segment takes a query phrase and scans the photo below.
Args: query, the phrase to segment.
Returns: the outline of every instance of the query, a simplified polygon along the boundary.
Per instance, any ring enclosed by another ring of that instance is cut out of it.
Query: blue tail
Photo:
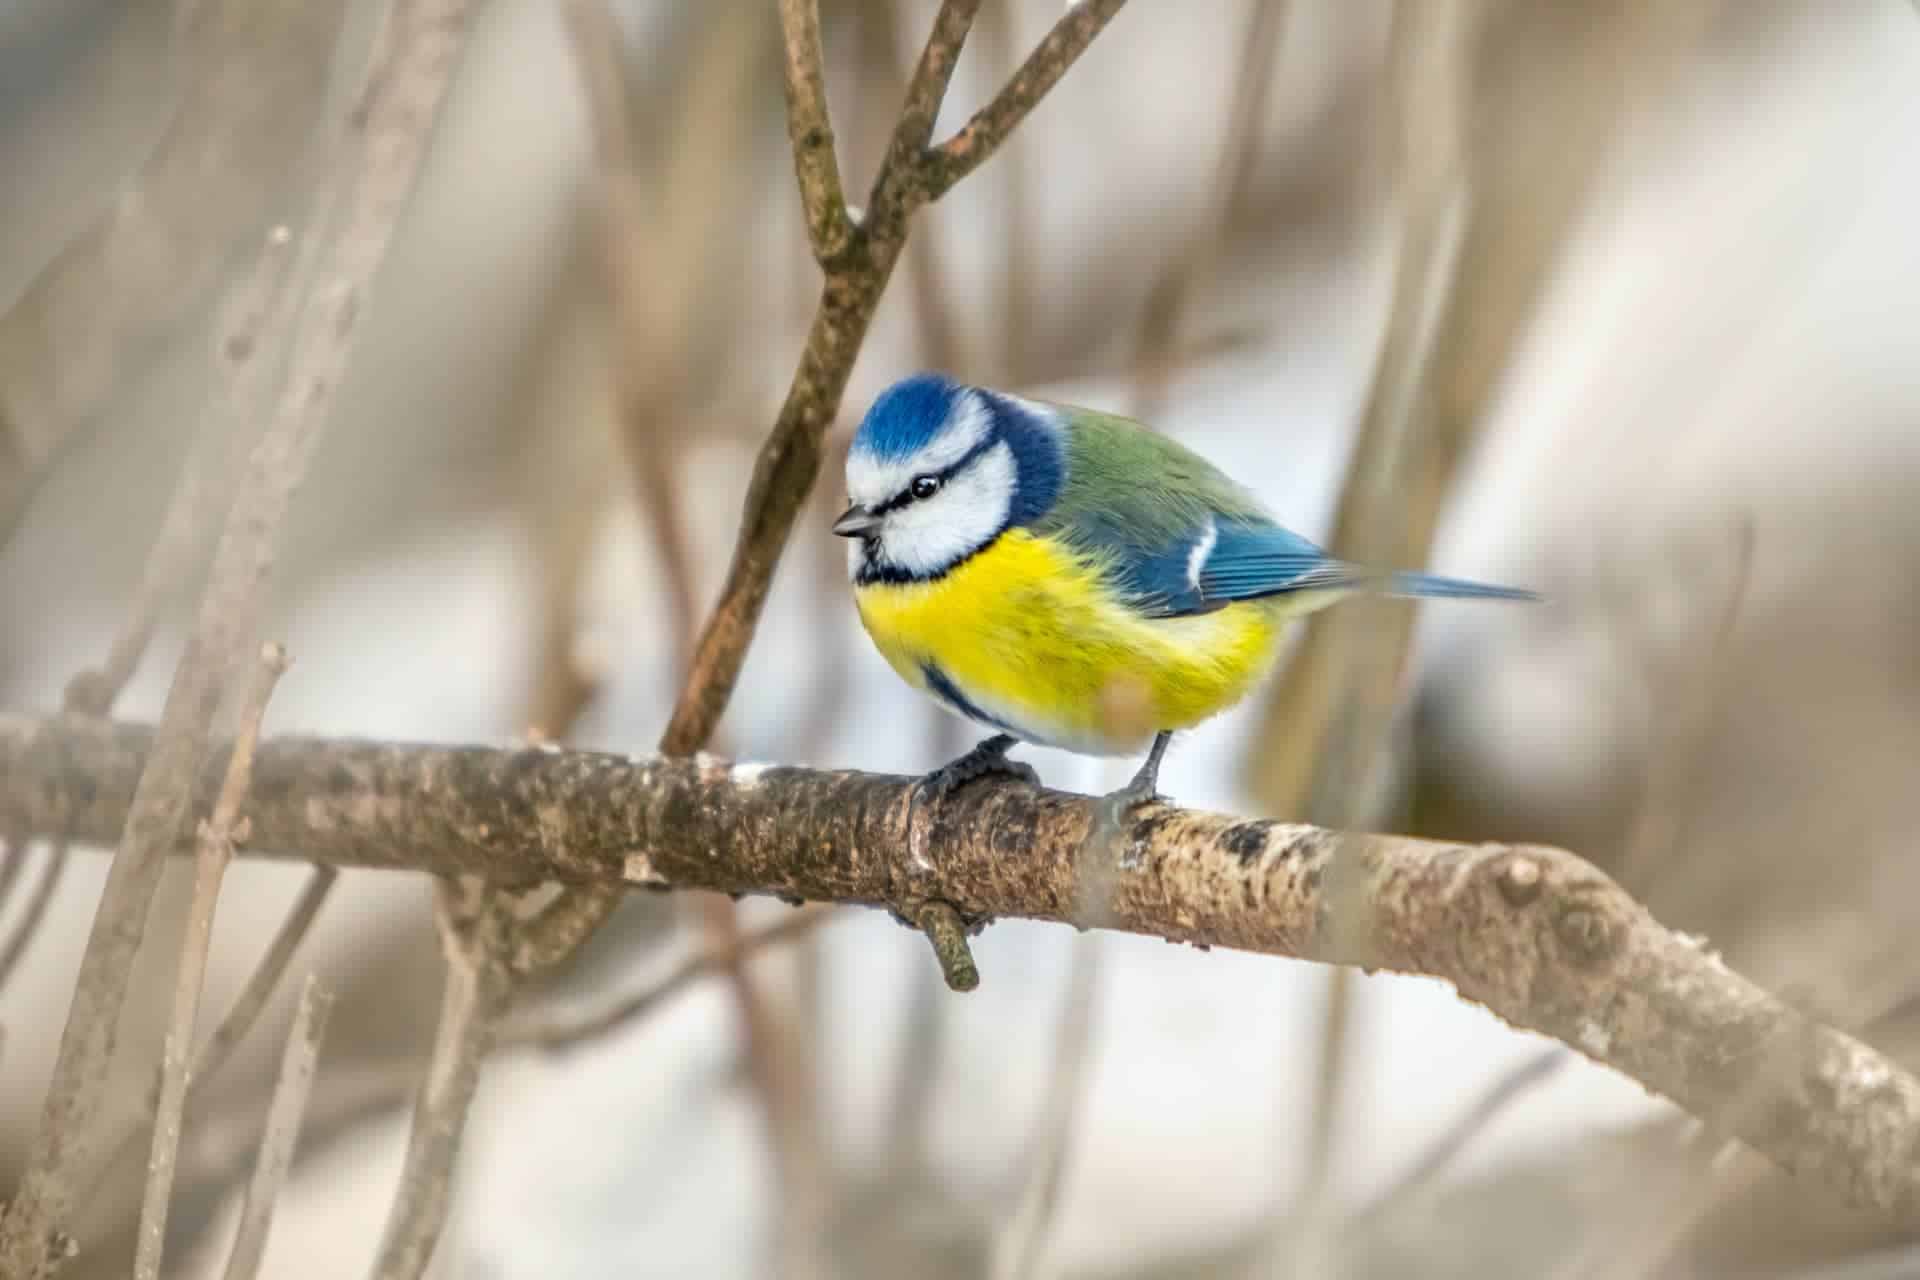
[[[1537,593],[1529,590],[1479,583],[1466,580],[1415,572],[1387,574],[1376,589],[1395,596],[1467,599],[1486,599],[1537,602],[1544,598]]]

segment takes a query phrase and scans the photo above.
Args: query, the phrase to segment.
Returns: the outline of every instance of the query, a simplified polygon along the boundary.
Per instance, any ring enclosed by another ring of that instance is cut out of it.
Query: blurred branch
[[[745,150],[758,30],[752,6],[729,3],[702,33],[667,163],[664,201],[649,191],[638,175],[619,51],[624,36],[602,0],[574,0],[565,11],[595,136],[599,235],[616,341],[614,372],[621,428],[641,515],[648,522],[669,589],[663,615],[672,621],[676,677],[686,672],[696,621],[694,562],[674,473],[681,456],[674,419],[685,412],[690,318],[700,312],[715,211],[742,203],[723,184],[751,166],[726,159]],[[767,1122],[790,1261],[802,1257],[816,1237],[825,1182],[810,1056],[744,964],[725,965],[742,1025],[745,1058]],[[812,3],[783,3],[791,127],[816,254],[830,251],[829,238],[849,231],[825,106],[817,13]],[[612,898],[567,892],[535,924],[532,931],[546,963],[558,962],[610,912]],[[742,940],[731,901],[712,899],[686,903],[693,924],[715,953],[738,957]]]
[[[158,1280],[189,1082],[189,1056],[211,949],[214,916],[223,880],[237,841],[245,837],[239,810],[248,788],[261,722],[269,699],[288,663],[279,645],[269,644],[262,648],[254,678],[241,709],[236,738],[217,800],[199,830],[193,891],[177,969],[170,1020],[165,1035],[158,1102],[141,1211],[134,1274],[137,1280]]]
[[[837,917],[828,909],[803,909],[769,926],[745,934],[727,948],[706,948],[682,961],[669,975],[592,1013],[570,1016],[562,1014],[526,1018],[503,1027],[494,1043],[501,1049],[526,1047],[552,1052],[578,1048],[631,1025],[706,977],[722,973],[765,947],[801,938]]]
[[[1426,564],[1447,497],[1630,110],[1655,97],[1721,8],[1717,0],[1678,4],[1641,0],[1606,6],[1540,6],[1520,0],[1465,0],[1451,5],[1400,4],[1391,42],[1393,100],[1386,148],[1403,232],[1386,332],[1330,539],[1331,549],[1354,560],[1410,567]],[[1314,619],[1269,697],[1259,745],[1248,757],[1245,780],[1267,811],[1341,823],[1349,818],[1313,805],[1371,784],[1413,636],[1413,610],[1333,612]]]
[[[147,556],[140,583],[101,665],[78,672],[64,690],[63,705],[70,712],[107,716],[144,656],[160,613],[180,595],[205,556],[205,539],[217,516],[228,508],[252,438],[245,421],[264,403],[263,366],[272,363],[257,358],[262,335],[285,330],[305,268],[311,265],[313,237],[307,237],[294,267],[285,248],[293,237],[280,225],[269,232],[254,264],[224,302],[212,354],[218,403],[203,419]],[[67,840],[55,838],[34,895],[0,954],[0,990],[25,954],[64,875],[70,852]],[[16,872],[20,857],[9,862],[8,873]],[[11,884],[0,889],[3,903]]]
[[[1406,1206],[1449,1167],[1469,1143],[1512,1105],[1548,1079],[1571,1059],[1564,1049],[1555,1047],[1527,1058],[1497,1078],[1478,1100],[1411,1165],[1405,1174],[1351,1219],[1345,1230],[1364,1232]]]
[[[1715,715],[1723,708],[1727,682],[1736,667],[1729,653],[1751,586],[1755,531],[1750,513],[1735,524],[1733,556],[1726,593],[1704,648],[1667,655],[1648,654],[1649,706],[1661,709],[1651,720],[1655,738],[1644,753],[1640,789],[1616,872],[1620,879],[1651,899],[1684,831],[1692,799],[1703,793],[1704,771],[1713,763],[1709,750]],[[1651,649],[1652,635],[1640,637]]]
[[[339,865],[415,869],[521,885],[549,879],[608,886],[675,887],[887,906],[911,915],[901,887],[951,903],[970,920],[1007,916],[1071,923],[1088,881],[1099,881],[1108,927],[1175,940],[1439,977],[1514,1025],[1546,1034],[1628,1075],[1775,1160],[1867,1205],[1910,1217],[1920,1212],[1920,1081],[1860,1042],[1813,1020],[1733,972],[1697,941],[1667,930],[1603,873],[1570,853],[1538,846],[1461,845],[1238,818],[1154,805],[1129,816],[1118,840],[1087,847],[1098,804],[1085,797],[1014,784],[973,786],[951,797],[926,841],[927,863],[909,868],[912,778],[541,749],[464,748],[290,738],[264,742],[256,756],[252,846]],[[23,831],[68,827],[76,840],[110,840],[122,824],[156,734],[148,728],[73,718],[0,715],[0,824]],[[1358,897],[1375,927],[1359,949],[1326,919],[1329,870],[1336,856],[1355,865]],[[210,798],[220,779],[208,769],[199,794]]]
[[[822,1246],[834,1179],[821,1126],[814,1055],[787,1013],[747,969],[748,949],[733,900],[709,894],[695,896],[688,904],[706,945],[721,958],[741,1028],[743,1057],[747,1077],[762,1106],[778,1193],[776,1251],[778,1273],[797,1278],[826,1275]]]
[[[0,1270],[20,1278],[45,1276],[68,1245],[62,1233],[104,1095],[129,978],[165,859],[182,837],[214,714],[224,689],[256,642],[263,587],[270,574],[278,531],[327,422],[355,345],[358,319],[424,157],[433,121],[461,45],[467,0],[403,0],[388,13],[379,57],[350,124],[352,135],[316,200],[318,210],[342,212],[316,257],[318,281],[294,328],[285,389],[254,453],[221,537],[193,633],[167,696],[155,749],[132,802],[90,935],[39,1127],[18,1192],[0,1222]]]
[[[1462,165],[1464,99],[1468,83],[1469,39],[1483,0],[1432,6],[1404,0],[1394,10],[1388,50],[1388,145],[1402,229],[1385,332],[1340,498],[1331,545],[1344,557],[1384,564],[1419,563],[1433,526],[1409,519],[1407,485],[1410,469],[1437,447],[1420,389],[1428,371],[1440,318],[1452,289],[1467,201]],[[1408,609],[1386,624],[1372,611],[1314,621],[1270,696],[1262,743],[1248,761],[1265,811],[1343,827],[1373,821],[1374,784],[1397,702],[1396,684],[1414,635]],[[1324,1211],[1333,1183],[1352,1032],[1353,974],[1343,967],[1328,973],[1303,1189],[1282,1231],[1317,1249],[1336,1226]],[[1349,862],[1342,859],[1329,888],[1333,922],[1358,945],[1371,929]],[[1454,450],[1436,483],[1442,491],[1459,450]]]
[[[1401,232],[1385,333],[1340,498],[1330,545],[1340,556],[1365,562],[1399,565],[1422,561],[1433,523],[1412,516],[1410,494],[1420,460],[1432,453],[1436,432],[1423,391],[1442,315],[1451,292],[1465,212],[1465,185],[1460,168],[1469,29],[1484,0],[1445,5],[1400,4],[1395,11],[1390,46],[1390,124]],[[1250,759],[1263,809],[1343,825],[1359,817],[1395,705],[1395,681],[1412,639],[1409,611],[1401,609],[1387,626],[1375,611],[1316,619],[1271,694],[1263,742]]]
[[[477,881],[445,879],[437,887],[435,922],[448,970],[428,1072],[416,1098],[407,1149],[396,1195],[371,1274],[374,1280],[417,1280],[425,1271],[444,1228],[452,1193],[453,1170],[483,1059],[512,996],[513,976],[506,960],[514,921],[509,902]]]
[[[56,837],[47,852],[39,878],[11,933],[0,948],[0,991],[4,988],[30,947],[45,919],[47,911],[64,877],[70,854],[69,845],[64,837]],[[9,842],[9,862],[23,867],[28,854],[28,840],[20,839]]]
[[[321,1044],[334,997],[310,974],[303,986],[269,1107],[267,1123],[254,1173],[245,1193],[240,1222],[225,1272],[226,1280],[249,1280],[258,1275],[264,1256],[276,1203],[291,1166],[308,1097],[312,1089]]]
[[[853,238],[853,222],[846,207],[827,102],[818,0],[779,0],[783,37],[788,129],[810,241],[816,259],[824,265],[843,254]]]
[[[1032,385],[1036,366],[1034,334],[1041,309],[1038,301],[1043,276],[1035,255],[1042,236],[1034,195],[1032,156],[1023,156],[1019,146],[1007,147],[999,165],[999,188],[995,202],[1000,213],[998,303],[998,385],[1012,387]],[[1018,12],[1024,7],[1019,0],[989,0],[979,34],[979,51],[996,74],[1007,74],[1017,67],[1018,49],[1015,43]],[[931,365],[959,372],[974,367],[954,360]],[[958,754],[958,747],[944,755]]]
[[[340,873],[332,866],[316,865],[261,961],[220,1024],[197,1051],[188,1072],[190,1109],[194,1109],[266,1008]],[[142,1131],[152,1123],[159,1096],[156,1092],[147,1097],[138,1113],[126,1119],[109,1140],[100,1144],[103,1155],[96,1172],[83,1180],[95,1183],[131,1152]]]
[[[104,717],[139,666],[161,614],[177,600],[204,561],[208,531],[227,509],[256,433],[251,420],[259,415],[269,389],[264,382],[276,362],[261,358],[261,340],[270,333],[284,333],[299,299],[306,271],[311,267],[316,236],[304,236],[298,254],[289,251],[294,238],[286,225],[276,225],[263,238],[252,265],[223,302],[210,351],[216,404],[204,415],[147,556],[135,595],[101,665],[77,673],[64,692],[66,709]]]
[[[186,34],[188,90],[167,130],[124,192],[41,272],[27,292],[0,319],[0,443],[14,436],[17,462],[0,447],[0,544],[4,544],[54,460],[108,408],[112,398],[210,294],[239,246],[253,242],[310,154],[309,139],[326,97],[333,49],[349,6],[344,0],[203,0]]]
[[[26,864],[29,842],[24,839],[0,838],[0,915],[4,914],[13,892],[19,883]],[[0,990],[4,990],[4,981],[0,981]]]
[[[1182,323],[1193,293],[1211,280],[1231,231],[1245,216],[1268,111],[1281,36],[1291,9],[1290,0],[1252,0],[1240,67],[1236,77],[1215,186],[1219,193],[1214,216],[1166,267],[1148,297],[1135,358],[1136,371],[1135,402],[1130,416],[1149,423],[1159,416],[1180,343]]]
[[[1060,1203],[1067,1157],[1084,1100],[1094,1007],[1101,968],[1100,942],[1094,934],[1082,934],[1074,939],[1071,968],[1046,1091],[1044,1095],[1016,1211],[1006,1235],[996,1243],[995,1274],[1008,1280],[1022,1280],[1037,1275]]]

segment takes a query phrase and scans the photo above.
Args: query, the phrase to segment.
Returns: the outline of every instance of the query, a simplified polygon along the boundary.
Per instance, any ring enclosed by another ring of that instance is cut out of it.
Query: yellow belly
[[[925,583],[868,585],[856,588],[856,602],[864,625],[882,654],[903,678],[959,710],[1030,741],[1092,754],[1126,754],[1141,748],[1157,731],[1186,729],[1237,702],[1269,667],[1283,623],[1296,610],[1272,601],[1241,603],[1193,617],[1148,620],[1130,611],[1107,590],[1099,573],[1061,547],[1015,529],[937,580]]]

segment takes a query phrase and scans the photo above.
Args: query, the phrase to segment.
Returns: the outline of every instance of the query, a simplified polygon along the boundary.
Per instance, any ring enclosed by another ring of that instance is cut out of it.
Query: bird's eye
[[[911,482],[910,487],[911,496],[917,500],[923,500],[929,498],[939,491],[942,482],[937,476],[929,475],[916,476]]]

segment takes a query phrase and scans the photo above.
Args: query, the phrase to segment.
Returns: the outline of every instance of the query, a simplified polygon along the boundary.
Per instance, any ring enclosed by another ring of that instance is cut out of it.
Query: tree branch
[[[990,103],[977,112],[959,132],[927,153],[923,160],[925,200],[935,200],[986,161],[1055,85],[1124,4],[1126,0],[1077,0]]]
[[[194,883],[163,1052],[160,1088],[141,1213],[134,1273],[136,1280],[159,1280],[169,1208],[190,1079],[189,1054],[210,955],[215,912],[223,880],[241,830],[240,808],[250,782],[253,757],[267,703],[288,662],[284,650],[275,643],[262,648],[258,667],[242,708],[236,741],[211,816],[200,824]]]
[[[241,1219],[224,1274],[227,1280],[251,1280],[260,1273],[276,1203],[291,1166],[306,1105],[313,1086],[319,1052],[334,998],[310,973],[303,986],[272,1097],[257,1163],[244,1197]]]
[[[368,88],[351,119],[352,136],[315,201],[322,214],[340,210],[316,259],[319,278],[293,332],[287,384],[248,462],[248,473],[223,529],[195,626],[162,710],[162,734],[136,803],[129,808],[81,965],[40,1123],[16,1194],[0,1221],[0,1271],[19,1277],[43,1277],[71,1244],[62,1233],[107,1088],[122,1007],[164,860],[184,832],[194,778],[204,766],[210,726],[225,685],[255,643],[264,584],[272,567],[278,531],[325,427],[355,345],[359,318],[425,156],[433,121],[462,42],[469,0],[405,0],[392,7]]]
[[[1634,1078],[1773,1159],[1866,1205],[1913,1218],[1920,1213],[1920,1081],[1859,1041],[1814,1021],[1730,970],[1698,941],[1665,929],[1603,873],[1568,852],[1536,846],[1464,845],[1361,834],[1154,806],[1132,814],[1113,839],[1088,847],[1097,808],[1088,798],[1015,784],[971,787],[950,799],[926,842],[926,864],[909,867],[910,778],[530,748],[446,747],[290,738],[261,744],[249,809],[255,847],[334,864],[477,875],[497,883],[567,882],[687,888],[888,906],[912,918],[916,899],[940,898],[973,920],[1007,915],[1074,924],[1084,879],[1100,883],[1105,926],[1185,942],[1439,977],[1517,1027],[1542,1032]],[[154,734],[149,728],[74,718],[0,715],[0,828],[71,831],[77,840],[106,841],[117,835]],[[1330,927],[1326,898],[1336,859],[1374,926],[1362,940]],[[218,787],[218,757],[199,780],[203,802]]]
[[[510,901],[474,880],[460,885],[448,880],[438,888],[436,922],[448,968],[433,1052],[415,1104],[408,1146],[396,1196],[371,1274],[374,1280],[417,1280],[426,1270],[444,1228],[451,1202],[453,1171],[470,1106],[479,1082],[479,1071],[513,993],[513,979],[506,958],[514,922]]]
[[[855,230],[845,202],[826,94],[818,0],[780,0],[779,11],[782,28],[788,130],[813,255],[823,266],[846,252]]]
[[[975,168],[1056,82],[1125,0],[1083,0],[1051,33],[996,100],[967,129],[979,127],[966,144],[958,136],[938,152],[925,153],[915,105],[930,96],[936,111],[978,0],[945,0],[912,81],[896,142],[918,138],[921,149],[910,166],[891,149],[876,184],[873,208],[827,276],[799,364],[773,428],[758,456],[733,557],[718,601],[697,640],[686,684],[662,740],[661,750],[681,755],[702,748],[719,721],[737,680],[787,538],[811,491],[820,466],[823,437],[838,412],[852,368],[905,241],[907,219],[916,207],[944,192]],[[924,160],[956,149],[972,151],[966,160],[944,159],[931,186]],[[898,187],[899,197],[880,198]]]
[[[884,226],[899,223],[919,205],[937,198],[914,181],[927,149],[938,114],[981,0],[944,0],[906,88],[906,95],[870,198],[870,207]]]
[[[665,977],[602,1008],[583,1015],[560,1013],[531,1016],[502,1026],[495,1040],[496,1048],[531,1048],[558,1053],[592,1043],[642,1018],[707,976],[724,973],[764,947],[803,936],[836,917],[825,908],[798,911],[773,924],[743,935],[726,947],[705,947],[685,959]]]

